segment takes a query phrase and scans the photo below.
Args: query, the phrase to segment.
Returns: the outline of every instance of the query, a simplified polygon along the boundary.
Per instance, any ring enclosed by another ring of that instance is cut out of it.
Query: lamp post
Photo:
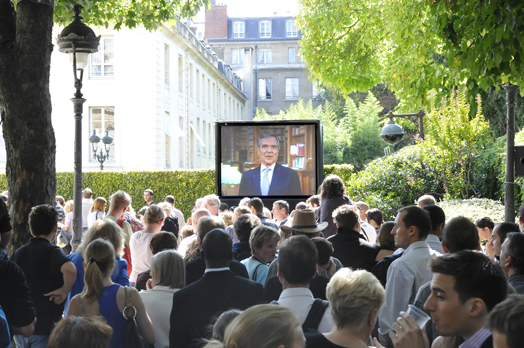
[[[406,118],[415,124],[419,129],[420,138],[424,139],[424,131],[423,118],[425,115],[425,113],[421,108],[418,113],[398,114],[393,114],[390,110],[390,113],[383,118],[387,117],[390,119],[387,124],[383,129],[380,135],[385,142],[392,145],[398,143],[402,138],[404,134],[402,128],[392,119],[396,117],[401,118]]]
[[[104,150],[99,145],[100,141],[100,137],[96,135],[96,131],[95,130],[89,140],[92,146],[93,158],[95,158],[99,161],[100,165],[100,169],[103,170],[103,163],[109,158],[109,154],[110,148],[113,142],[113,138],[109,135],[107,130],[106,135],[101,139],[104,144]],[[105,154],[103,153],[105,149]]]
[[[74,252],[80,243],[82,238],[82,200],[81,196],[82,186],[82,150],[81,139],[83,103],[87,100],[82,97],[81,89],[82,87],[83,69],[87,66],[89,54],[98,52],[100,36],[96,37],[94,31],[81,22],[80,11],[80,7],[75,5],[71,24],[64,28],[62,32],[57,36],[57,42],[60,52],[66,53],[70,55],[70,60],[73,67],[75,92],[74,96],[71,100],[74,106],[75,132],[74,157],[74,188],[73,229],[74,234],[71,244]]]

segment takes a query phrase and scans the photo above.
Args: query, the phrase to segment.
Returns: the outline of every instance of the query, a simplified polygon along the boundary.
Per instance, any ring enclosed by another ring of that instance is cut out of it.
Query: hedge
[[[159,203],[168,195],[173,195],[175,199],[175,206],[183,212],[187,220],[197,198],[210,194],[215,193],[215,169],[209,169],[205,170],[146,171],[113,172],[107,171],[83,172],[83,188],[89,187],[93,192],[94,197],[103,197],[107,199],[116,191],[123,190],[131,196],[133,208],[137,211],[145,204],[143,193],[145,189],[152,189],[154,193],[154,200]],[[57,172],[57,187],[56,194],[63,196],[66,201],[73,199],[74,183],[74,172]],[[337,174],[346,182],[353,170],[353,165],[325,165],[324,170],[325,175]],[[0,174],[0,187],[7,191],[7,182],[5,174]]]

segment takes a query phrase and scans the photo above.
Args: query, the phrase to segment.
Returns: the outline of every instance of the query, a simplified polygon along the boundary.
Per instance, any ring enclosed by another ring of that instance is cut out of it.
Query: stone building
[[[297,102],[300,98],[307,102],[315,96],[315,87],[309,78],[309,73],[305,64],[300,57],[299,45],[300,33],[295,24],[295,18],[291,16],[249,17],[227,17],[227,5],[217,5],[214,0],[211,0],[211,9],[206,12],[205,21],[205,39],[221,59],[243,78],[245,94],[250,98],[248,102],[248,109],[264,108],[269,114],[278,114],[280,110],[286,110],[293,103]],[[314,101],[314,107],[318,106],[319,102]]]
[[[221,61],[213,51],[182,23],[178,22],[175,27],[162,26],[159,30],[151,32],[144,29],[122,29],[118,31],[104,28],[93,28],[96,34],[101,36],[99,52],[91,56],[89,63],[84,72],[82,93],[85,99],[82,124],[82,159],[84,171],[99,170],[99,162],[95,159],[88,139],[95,132],[101,138],[108,133],[114,140],[109,159],[104,163],[104,170],[151,170],[209,168],[215,166],[215,134],[214,121],[243,120],[247,98],[241,91],[242,81],[232,70]],[[74,80],[68,55],[58,52],[56,41],[52,56],[50,86],[53,107],[52,118],[56,140],[56,171],[73,171],[74,124],[72,99],[74,92]],[[0,146],[0,170],[5,170],[5,147],[1,141]],[[56,27],[54,39],[62,28]]]

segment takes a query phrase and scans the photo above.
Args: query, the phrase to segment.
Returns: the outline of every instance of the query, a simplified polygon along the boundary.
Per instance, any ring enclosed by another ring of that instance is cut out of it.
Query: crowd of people
[[[257,348],[339,347],[438,348],[516,348],[524,345],[524,205],[520,210],[519,224],[507,222],[496,223],[488,217],[480,217],[474,222],[462,216],[448,220],[433,196],[423,195],[415,205],[399,209],[394,221],[385,221],[381,211],[363,202],[354,202],[346,195],[343,181],[336,174],[324,178],[318,194],[292,207],[286,200],[277,200],[268,208],[259,197],[245,198],[231,208],[214,195],[198,198],[187,221],[175,205],[174,196],[166,196],[163,203],[156,203],[153,190],[144,190],[145,206],[135,213],[130,196],[121,190],[107,198],[95,197],[88,187],[83,191],[82,212],[82,243],[72,251],[72,204],[58,195],[55,206],[41,205],[34,207],[29,216],[31,239],[8,259],[5,251],[13,234],[5,202],[0,200],[0,321],[8,322],[7,344],[11,339],[18,348],[70,347],[111,348],[131,347],[129,330],[134,326],[145,346],[160,348],[196,347]],[[0,324],[0,344],[4,343],[4,329]]]

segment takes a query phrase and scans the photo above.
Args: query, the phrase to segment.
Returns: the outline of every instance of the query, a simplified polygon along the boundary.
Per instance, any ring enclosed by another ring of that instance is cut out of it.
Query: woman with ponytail
[[[110,341],[109,348],[124,348],[124,329],[126,321],[122,314],[127,300],[124,287],[112,282],[111,277],[115,263],[115,251],[112,244],[102,239],[96,239],[89,244],[84,252],[84,262],[85,274],[84,279],[86,287],[84,292],[75,296],[71,300],[67,317],[74,316],[102,316],[113,329],[113,334]],[[132,306],[136,308],[136,320],[139,332],[146,341],[152,344],[156,341],[153,327],[142,300],[137,290],[133,288],[128,288],[128,297],[131,296]]]

